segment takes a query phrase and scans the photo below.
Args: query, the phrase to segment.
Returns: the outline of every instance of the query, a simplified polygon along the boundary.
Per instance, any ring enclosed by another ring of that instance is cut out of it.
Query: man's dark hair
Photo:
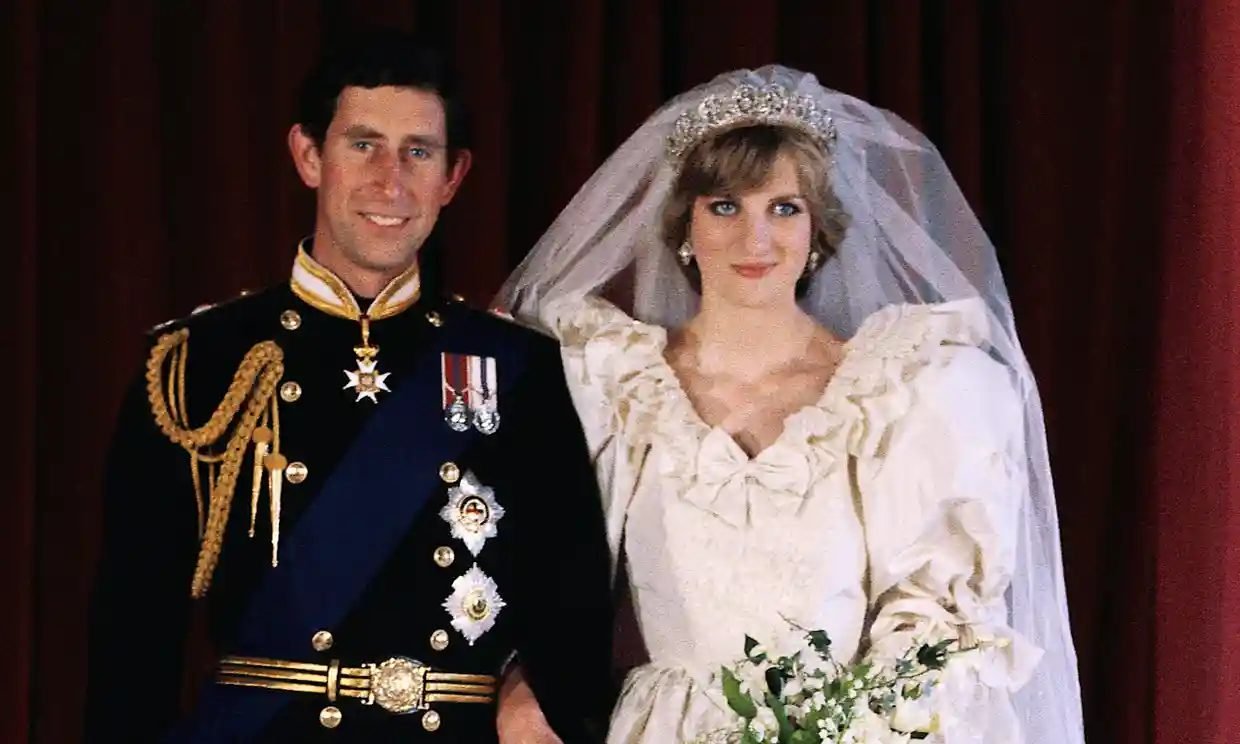
[[[433,47],[417,36],[394,30],[372,30],[353,35],[328,48],[303,83],[299,98],[298,122],[307,135],[321,148],[328,128],[335,113],[339,96],[346,86],[372,88],[384,86],[407,87],[436,93],[444,104],[449,152],[469,147],[468,124],[465,112],[458,98],[453,77],[443,56]]]

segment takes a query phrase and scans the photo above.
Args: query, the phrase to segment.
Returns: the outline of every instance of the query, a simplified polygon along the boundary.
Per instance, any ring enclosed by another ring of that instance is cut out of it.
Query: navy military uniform
[[[597,487],[554,342],[516,324],[419,291],[415,267],[371,303],[348,294],[342,283],[300,249],[292,282],[208,309],[153,331],[153,359],[124,402],[106,476],[105,542],[93,615],[86,738],[103,741],[494,741],[496,688],[506,664],[518,659],[551,724],[566,742],[601,740],[612,698],[609,560]],[[195,604],[205,614],[216,663],[187,714],[182,716],[183,648]]]

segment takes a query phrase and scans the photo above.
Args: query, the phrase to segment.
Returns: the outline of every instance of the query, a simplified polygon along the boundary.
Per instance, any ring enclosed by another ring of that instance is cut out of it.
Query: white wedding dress
[[[562,345],[569,383],[599,471],[613,555],[623,549],[639,628],[651,662],[630,672],[612,718],[609,742],[663,744],[688,741],[734,722],[711,689],[713,675],[742,655],[745,634],[777,652],[801,633],[791,625],[828,631],[836,660],[852,661],[861,653],[888,659],[903,652],[916,637],[955,637],[966,623],[973,637],[999,640],[1004,648],[985,652],[969,670],[968,684],[952,689],[954,716],[932,740],[954,744],[1023,742],[1009,696],[1030,674],[1041,652],[1008,628],[1004,594],[1013,568],[1017,512],[1027,480],[1022,468],[1022,407],[1006,369],[985,353],[986,319],[980,301],[891,306],[871,316],[848,343],[846,356],[818,402],[787,417],[781,437],[751,459],[724,430],[703,423],[664,357],[665,329],[635,321],[602,299],[561,301],[549,314]]]

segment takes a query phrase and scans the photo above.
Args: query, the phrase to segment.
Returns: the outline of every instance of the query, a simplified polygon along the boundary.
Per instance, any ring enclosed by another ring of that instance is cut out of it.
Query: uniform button
[[[452,462],[446,462],[440,466],[439,472],[441,479],[445,482],[450,484],[455,483],[459,480],[460,474],[459,466]]]
[[[320,630],[313,635],[312,640],[312,647],[317,651],[324,652],[330,649],[334,643],[334,636],[328,631],[324,630]]]
[[[437,328],[443,326],[443,320],[439,313],[432,311],[426,314],[427,321],[433,326]]]
[[[301,397],[302,391],[300,384],[294,381],[289,381],[282,384],[280,390],[280,395],[282,400],[289,403],[295,402]]]
[[[455,559],[454,551],[451,547],[445,546],[440,546],[434,550],[434,561],[439,567],[444,568],[451,566]]]
[[[285,329],[290,331],[298,329],[302,322],[300,314],[294,310],[284,310],[280,316],[280,323]]]
[[[440,629],[433,632],[430,637],[430,646],[436,651],[443,651],[448,647],[450,642],[449,635],[445,630]]]
[[[304,481],[308,475],[308,468],[303,462],[296,461],[288,464],[285,473],[288,482],[294,484],[298,484]]]
[[[425,730],[429,732],[435,732],[440,728],[441,722],[440,714],[436,711],[430,710],[425,713],[422,718],[422,725]]]
[[[320,724],[324,727],[330,729],[334,729],[338,727],[342,720],[342,713],[336,706],[327,706],[320,711],[319,718]]]

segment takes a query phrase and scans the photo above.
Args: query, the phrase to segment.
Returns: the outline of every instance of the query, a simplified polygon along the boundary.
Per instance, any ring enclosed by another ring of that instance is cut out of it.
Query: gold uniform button
[[[293,381],[289,381],[282,384],[280,390],[280,395],[282,400],[289,403],[295,402],[302,396],[302,389],[298,382]]]
[[[320,724],[327,729],[334,729],[338,727],[342,720],[342,712],[336,706],[327,706],[322,709],[319,715]]]
[[[437,328],[443,326],[443,320],[439,313],[432,311],[426,314],[427,321],[433,326]]]
[[[294,484],[298,484],[304,481],[308,475],[308,467],[302,462],[296,461],[288,464],[285,473],[288,482]]]
[[[429,732],[435,732],[440,728],[442,720],[439,713],[433,710],[430,710],[425,713],[422,718],[422,725],[425,730]]]
[[[317,651],[324,652],[330,649],[334,643],[334,636],[328,631],[324,630],[320,630],[313,635],[312,640],[312,647]]]
[[[294,310],[284,310],[280,316],[280,323],[285,329],[290,331],[298,329],[302,322],[300,314]]]
[[[434,550],[434,561],[440,568],[446,568],[452,565],[455,559],[455,554],[453,548],[446,546],[440,546]]]
[[[444,482],[450,484],[455,483],[459,480],[460,474],[459,466],[452,462],[446,462],[440,466],[439,475]]]
[[[449,634],[444,630],[440,629],[432,632],[430,639],[430,646],[436,651],[444,651],[449,645],[450,641]]]

